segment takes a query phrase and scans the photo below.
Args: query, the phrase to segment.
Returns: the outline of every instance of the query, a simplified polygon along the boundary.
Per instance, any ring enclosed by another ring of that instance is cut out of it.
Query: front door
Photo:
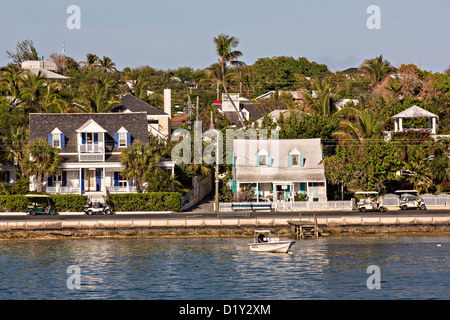
[[[86,169],[85,186],[85,191],[96,191],[95,176],[95,170]]]

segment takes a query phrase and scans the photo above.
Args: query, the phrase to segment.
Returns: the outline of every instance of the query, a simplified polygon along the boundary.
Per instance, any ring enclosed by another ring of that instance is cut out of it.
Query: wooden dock
[[[309,219],[307,220],[302,220],[301,215],[301,211],[299,214],[299,221],[288,221],[288,223],[294,231],[297,239],[312,238],[317,238],[319,235],[319,230],[316,217],[316,213],[314,211],[314,218],[312,223]]]

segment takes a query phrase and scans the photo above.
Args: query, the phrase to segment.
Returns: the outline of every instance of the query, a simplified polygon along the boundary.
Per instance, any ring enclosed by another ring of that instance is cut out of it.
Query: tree
[[[43,189],[43,176],[48,176],[54,174],[58,172],[59,168],[63,161],[63,158],[59,154],[58,149],[49,145],[48,142],[43,139],[36,139],[29,143],[25,148],[25,152],[24,171],[27,175],[31,176],[35,176],[37,181],[37,191],[42,193]]]
[[[39,60],[39,56],[37,51],[34,46],[32,40],[23,40],[25,41],[18,42],[16,46],[16,51],[15,53],[7,50],[6,51],[8,58],[12,59],[13,63],[16,64],[21,64],[22,62],[31,60],[32,61]]]
[[[245,127],[244,119],[236,106],[234,102],[231,98],[228,92],[227,87],[225,80],[225,70],[229,62],[232,65],[241,66],[244,64],[237,59],[242,56],[242,52],[234,49],[238,46],[239,42],[237,38],[224,34],[220,34],[213,39],[216,47],[216,53],[219,57],[218,62],[221,68],[221,73],[222,77],[221,81],[225,92],[228,98],[231,102],[234,108],[236,113],[238,114],[238,118],[242,127]]]
[[[5,68],[5,72],[1,75],[0,80],[0,89],[4,91],[6,94],[12,98],[11,105],[17,105],[21,102],[22,88],[22,83],[23,79],[21,74],[22,72],[21,68],[17,65],[10,65]]]
[[[116,65],[112,60],[111,58],[105,56],[104,55],[102,59],[97,58],[99,59],[96,60],[96,64],[101,72],[117,71],[116,66]]]
[[[3,144],[4,160],[5,160],[12,164],[16,164],[18,168],[22,175],[24,174],[23,168],[23,164],[25,159],[26,146],[28,142],[29,138],[29,131],[28,127],[22,126],[15,127],[11,127],[3,131],[3,135],[0,140]]]
[[[81,70],[86,72],[90,72],[95,71],[98,65],[97,64],[98,59],[99,61],[99,57],[98,56],[94,54],[89,53],[87,54],[86,55],[86,61],[83,61],[81,62],[82,66]]]
[[[359,69],[366,73],[366,74],[370,79],[372,84],[377,85],[381,83],[385,77],[390,75],[396,73],[395,68],[391,65],[389,61],[383,59],[383,55],[377,57],[372,59],[367,59],[360,65]]]
[[[31,73],[30,71],[26,71],[22,79],[23,86],[21,96],[25,106],[27,110],[34,112],[38,112],[42,109],[40,105],[42,93],[44,88],[47,83],[47,79],[43,77],[41,71],[36,74]]]
[[[342,139],[346,142],[349,141],[357,143],[361,143],[363,140],[379,138],[382,133],[382,130],[387,120],[384,115],[372,111],[368,109],[364,110],[356,109],[352,107],[345,107],[335,113],[335,117],[346,116],[349,118],[340,120],[341,131],[335,131],[332,136]]]
[[[99,113],[108,112],[115,105],[120,102],[114,99],[113,100],[110,89],[114,83],[110,80],[106,80],[106,78],[98,78],[96,85],[86,85],[82,87],[82,94],[81,98],[74,99],[74,103],[80,111],[90,113]]]
[[[122,174],[127,180],[135,180],[136,184],[136,189],[138,193],[141,193],[141,186],[152,177],[159,166],[160,156],[152,147],[147,144],[143,144],[136,140],[132,145],[123,150],[120,156],[120,161],[123,167]]]
[[[304,97],[306,104],[310,108],[315,112],[325,117],[329,117],[333,115],[337,110],[336,103],[339,98],[342,97],[345,91],[344,89],[338,89],[334,91],[331,84],[326,80],[321,81],[317,79],[312,80],[313,90],[313,94],[306,90],[301,91]]]

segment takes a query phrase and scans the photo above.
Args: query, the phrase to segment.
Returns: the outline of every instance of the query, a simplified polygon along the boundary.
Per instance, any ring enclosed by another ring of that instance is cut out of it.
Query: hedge
[[[73,212],[78,212],[83,211],[85,205],[87,200],[87,196],[81,195],[49,195],[52,204],[57,212],[62,212],[66,211]],[[0,212],[27,212],[27,206],[32,205],[32,199],[28,198],[23,195],[0,195]]]
[[[148,193],[138,193],[116,194],[109,194],[106,198],[107,203],[111,206],[114,211],[178,211],[181,207],[181,194],[177,192],[152,192]]]

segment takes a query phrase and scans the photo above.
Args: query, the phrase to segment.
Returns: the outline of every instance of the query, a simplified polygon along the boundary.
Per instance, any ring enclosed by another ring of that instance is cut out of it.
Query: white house
[[[253,186],[258,201],[264,198],[281,201],[294,201],[296,195],[306,194],[308,201],[326,201],[327,197],[326,190],[326,181],[322,157],[321,139],[264,140],[257,140],[235,139],[233,146],[233,173],[232,188],[234,193],[239,193],[242,187],[249,184]]]
[[[149,142],[146,112],[134,112],[132,113],[104,113],[30,114],[30,140],[45,139],[50,145],[59,149],[59,153],[63,160],[59,174],[52,175],[44,178],[44,191],[48,193],[73,194],[86,194],[92,199],[103,198],[107,193],[128,192],[136,192],[135,181],[127,181],[121,174],[123,168],[120,163],[120,155],[122,150],[131,145],[135,140],[145,144]],[[160,167],[174,173],[174,162],[169,160],[162,160],[160,163]],[[30,182],[30,190],[37,190],[36,178],[32,178]]]

